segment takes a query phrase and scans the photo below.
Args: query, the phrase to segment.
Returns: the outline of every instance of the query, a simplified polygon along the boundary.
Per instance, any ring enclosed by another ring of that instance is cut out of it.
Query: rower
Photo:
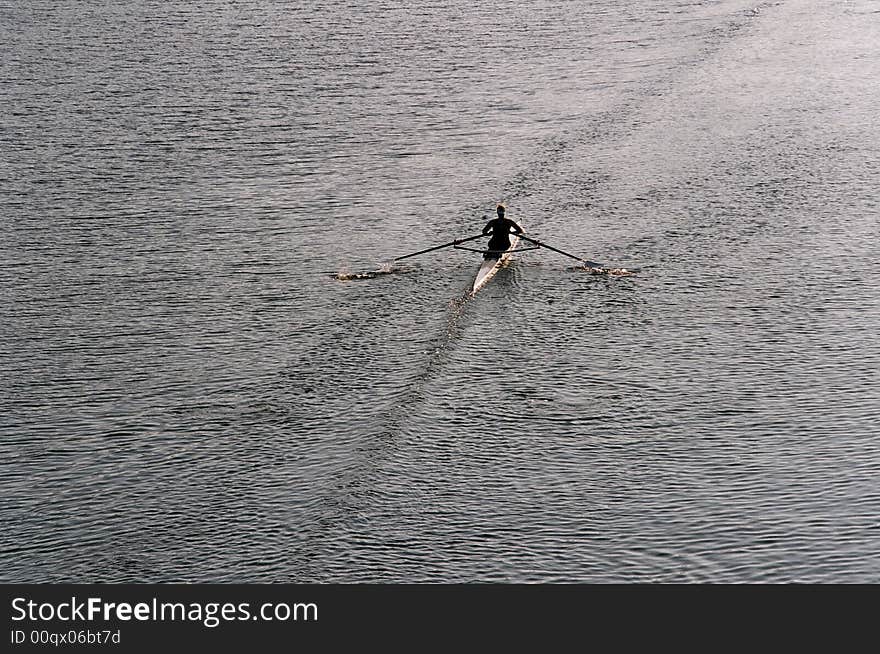
[[[515,222],[505,217],[505,208],[503,204],[498,204],[496,209],[497,213],[497,217],[488,222],[482,231],[483,235],[492,234],[488,246],[488,251],[484,253],[483,259],[499,259],[504,252],[511,247],[510,238],[510,233],[522,234],[524,230]]]

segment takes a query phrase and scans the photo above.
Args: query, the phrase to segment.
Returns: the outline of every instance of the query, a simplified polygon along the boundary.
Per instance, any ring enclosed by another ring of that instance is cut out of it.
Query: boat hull
[[[500,269],[507,264],[513,250],[517,245],[520,239],[518,235],[513,235],[510,247],[503,253],[499,259],[488,259],[484,260],[478,271],[474,281],[471,293],[473,295],[490,281]]]

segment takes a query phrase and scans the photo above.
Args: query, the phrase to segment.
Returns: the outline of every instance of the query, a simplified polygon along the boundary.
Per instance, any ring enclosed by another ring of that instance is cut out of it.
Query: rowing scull
[[[472,296],[489,281],[491,280],[500,269],[506,265],[513,251],[516,247],[519,241],[519,235],[513,233],[510,247],[502,253],[498,259],[485,259],[481,265],[474,280],[473,287],[471,293]]]

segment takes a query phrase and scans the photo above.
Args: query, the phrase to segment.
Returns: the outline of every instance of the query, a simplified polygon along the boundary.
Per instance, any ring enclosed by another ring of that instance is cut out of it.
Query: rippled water
[[[880,378],[877,200],[880,14],[873,1],[593,1],[385,3],[89,2],[8,3],[0,9],[0,482],[0,579],[7,581],[880,582]],[[591,275],[548,250],[522,254],[472,300],[465,296],[478,264],[475,254],[446,250],[408,260],[395,273],[346,283],[334,273],[369,271],[396,256],[477,232],[500,199],[533,236],[590,259],[639,270],[634,276]]]

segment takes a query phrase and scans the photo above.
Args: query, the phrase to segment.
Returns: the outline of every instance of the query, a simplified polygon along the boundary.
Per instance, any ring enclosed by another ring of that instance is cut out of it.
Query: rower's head
[[[499,218],[503,218],[505,215],[505,210],[506,210],[504,205],[499,203],[496,208],[497,214]]]

